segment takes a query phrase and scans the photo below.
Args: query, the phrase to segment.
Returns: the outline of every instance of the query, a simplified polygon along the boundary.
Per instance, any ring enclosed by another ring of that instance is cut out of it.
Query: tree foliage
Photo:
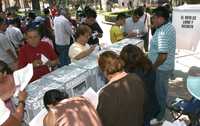
[[[40,10],[40,4],[39,0],[32,0],[32,6],[33,10]]]
[[[189,4],[200,4],[200,0],[187,0],[185,1]]]

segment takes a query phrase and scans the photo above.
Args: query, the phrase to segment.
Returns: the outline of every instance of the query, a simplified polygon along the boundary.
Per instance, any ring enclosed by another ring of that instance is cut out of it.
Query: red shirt
[[[19,54],[19,58],[18,67],[21,68],[25,66],[29,63],[31,63],[35,60],[40,60],[42,54],[48,58],[49,60],[53,60],[57,59],[57,56],[55,52],[49,44],[44,42],[40,42],[37,47],[33,47],[28,44],[26,44],[20,48]],[[31,81],[31,82],[50,72],[47,66],[45,65],[37,67],[36,67],[33,69],[34,73],[32,78]]]

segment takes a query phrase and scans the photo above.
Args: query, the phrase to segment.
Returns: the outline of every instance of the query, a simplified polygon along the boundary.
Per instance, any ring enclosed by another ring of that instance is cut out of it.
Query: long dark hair
[[[126,46],[122,49],[122,50],[120,54],[120,58],[121,57],[125,64],[125,71],[130,72],[132,72],[137,69],[143,69],[145,73],[146,72],[147,72],[152,69],[152,64],[150,60],[146,57],[144,53],[140,48],[135,45],[130,44]]]
[[[55,37],[53,33],[50,28],[49,29],[46,25],[47,22],[44,22],[40,24],[38,29],[39,35],[40,33],[41,38],[46,37],[47,37],[54,42],[55,41]]]

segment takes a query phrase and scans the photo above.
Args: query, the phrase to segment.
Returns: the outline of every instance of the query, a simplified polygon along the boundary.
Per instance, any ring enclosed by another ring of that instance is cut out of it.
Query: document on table
[[[14,96],[17,96],[19,92],[19,91],[23,91],[26,87],[31,79],[33,75],[33,65],[29,63],[30,64],[28,64],[23,68],[16,71],[15,70],[13,74],[14,78],[14,81],[17,88],[16,89]]]
[[[30,121],[29,126],[43,126],[43,120],[44,118],[48,112],[45,108],[43,109]]]

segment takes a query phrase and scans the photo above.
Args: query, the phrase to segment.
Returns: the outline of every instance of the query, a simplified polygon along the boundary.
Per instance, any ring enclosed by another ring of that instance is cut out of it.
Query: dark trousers
[[[68,54],[69,50],[69,45],[56,45],[56,49],[58,53],[59,59],[60,62],[59,67],[63,67],[62,66],[70,64],[70,59]]]

